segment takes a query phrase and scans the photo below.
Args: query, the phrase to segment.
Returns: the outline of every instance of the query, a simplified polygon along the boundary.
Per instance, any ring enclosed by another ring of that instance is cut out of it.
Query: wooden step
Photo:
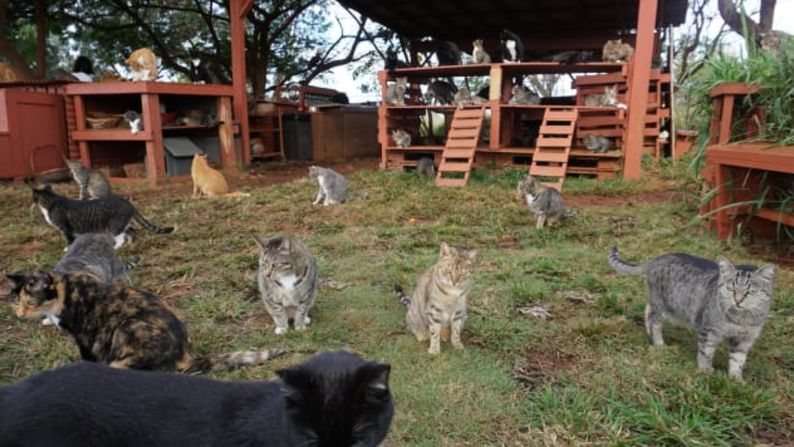
[[[574,129],[573,125],[545,125],[540,127],[539,134],[571,134]]]
[[[537,140],[536,147],[542,147],[561,148],[570,147],[571,143],[571,137],[552,137],[540,136]]]
[[[448,135],[448,139],[474,138],[478,138],[480,133],[480,128],[462,129],[456,129],[454,128],[449,131]]]
[[[564,176],[566,171],[567,167],[563,166],[552,166],[542,165],[534,166],[533,164],[531,175],[535,176],[554,177],[560,177]]]
[[[450,162],[445,160],[441,162],[439,167],[439,171],[456,172],[469,172],[471,165],[467,162]]]
[[[548,162],[563,163],[568,161],[570,155],[563,152],[553,152],[541,151],[533,155],[533,161],[544,162]]]
[[[532,176],[549,177],[555,177],[558,179],[545,185],[561,190],[564,181],[576,129],[578,114],[576,109],[547,109],[544,113],[536,146],[529,172]]]
[[[576,119],[577,113],[575,110],[562,110],[548,109],[544,115],[544,121],[573,121]]]
[[[446,141],[445,147],[437,173],[436,182],[437,186],[466,186],[475,156],[477,144],[481,133],[484,110],[483,106],[474,108],[455,109]],[[449,178],[444,175],[453,173],[463,174],[463,178]]]
[[[471,149],[467,149],[447,148],[443,153],[443,157],[446,159],[465,158],[467,159],[473,157],[475,154],[475,150]]]

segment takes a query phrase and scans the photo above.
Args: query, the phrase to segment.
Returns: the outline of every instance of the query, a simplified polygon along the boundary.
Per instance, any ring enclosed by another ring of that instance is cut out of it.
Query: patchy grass
[[[687,181],[677,181],[667,165],[654,176],[634,182],[568,180],[565,195],[581,206],[579,217],[556,231],[535,230],[525,205],[514,196],[520,171],[489,169],[477,171],[467,189],[441,189],[408,174],[363,171],[349,176],[355,198],[367,191],[369,199],[329,208],[311,206],[316,187],[305,180],[256,190],[249,199],[191,200],[187,187],[122,189],[155,224],[176,224],[176,233],[162,236],[142,234],[133,246],[121,249],[122,256],[141,256],[141,266],[132,274],[136,283],[159,294],[187,322],[193,351],[209,353],[256,347],[281,347],[293,352],[269,365],[213,375],[225,379],[271,379],[276,368],[299,362],[314,351],[347,347],[393,365],[391,383],[397,409],[388,445],[675,445],[704,446],[794,443],[794,333],[791,329],[794,310],[794,272],[781,268],[773,317],[748,358],[745,385],[726,379],[727,354],[724,346],[717,352],[714,376],[695,374],[696,336],[685,328],[666,327],[667,349],[650,349],[641,324],[645,295],[642,279],[617,276],[604,262],[608,248],[616,243],[627,260],[638,261],[669,251],[684,251],[710,257],[723,253],[737,261],[760,263],[740,247],[724,245],[701,228],[687,226],[697,212],[695,200],[685,200]],[[435,358],[403,328],[404,311],[390,290],[396,281],[410,288],[419,274],[435,260],[440,241],[479,249],[479,261],[462,352],[445,345]],[[292,233],[305,241],[318,257],[322,275],[351,285],[340,292],[322,287],[308,332],[274,336],[272,322],[259,302],[255,284],[256,249],[250,235]],[[29,212],[29,194],[24,187],[0,187],[0,269],[4,271],[52,266],[62,254],[63,240],[38,214]],[[49,327],[17,320],[6,306],[0,312],[0,383],[73,361],[79,356],[71,340]],[[516,307],[545,304],[552,316],[546,321],[518,315]],[[72,185],[56,185],[57,190],[75,195]],[[518,366],[528,379],[513,379]],[[651,193],[660,200],[644,200]]]

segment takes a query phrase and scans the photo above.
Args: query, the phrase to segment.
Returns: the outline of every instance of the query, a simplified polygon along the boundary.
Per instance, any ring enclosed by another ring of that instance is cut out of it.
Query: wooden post
[[[228,96],[222,96],[217,98],[217,113],[218,119],[221,123],[218,127],[219,134],[220,158],[221,164],[224,168],[237,165],[236,154],[233,135],[232,114],[231,102]],[[244,147],[243,153],[246,152]]]
[[[141,94],[142,106],[142,113],[143,117],[150,117],[146,122],[152,128],[144,130],[151,136],[146,141],[145,145],[146,149],[146,160],[147,182],[154,184],[165,179],[166,175],[165,157],[163,141],[161,120],[156,118],[160,116],[159,94]]]
[[[501,134],[501,109],[500,105],[502,92],[503,88],[502,75],[503,74],[501,65],[492,63],[490,71],[489,104],[491,111],[490,131],[489,148],[495,150],[499,149]]]
[[[647,112],[650,76],[654,44],[654,35],[657,12],[658,0],[637,0],[639,4],[639,10],[637,22],[636,49],[633,62],[633,66],[629,78],[629,85],[627,138],[624,150],[624,179],[640,179],[646,116]]]
[[[387,87],[387,79],[388,73],[384,70],[378,71],[378,79],[381,90],[381,104],[378,110],[378,140],[381,146],[382,157],[380,165],[380,169],[388,169],[388,159],[387,148],[389,143],[388,139],[387,120],[387,105],[385,99],[385,95]]]
[[[86,117],[84,104],[82,96],[77,95],[72,98],[74,98],[75,120],[76,130],[81,131],[85,130]],[[88,142],[84,140],[80,140],[78,144],[82,166],[88,167],[92,167],[92,164]]]
[[[229,0],[230,31],[232,44],[231,54],[233,87],[234,91],[233,101],[234,111],[234,117],[239,121],[240,135],[242,146],[242,162],[244,166],[249,166],[251,158],[249,135],[247,82],[245,56],[245,29],[244,24],[246,16],[254,2],[250,0]]]

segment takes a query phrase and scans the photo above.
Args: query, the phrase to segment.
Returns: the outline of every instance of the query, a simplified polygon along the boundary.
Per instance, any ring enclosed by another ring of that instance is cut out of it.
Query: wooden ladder
[[[543,184],[561,191],[565,177],[578,115],[577,110],[569,108],[549,108],[545,111],[542,124],[540,128],[536,146],[529,172],[531,176],[550,177],[556,177],[557,181]]]
[[[469,178],[482,126],[484,111],[484,107],[466,107],[455,110],[437,174],[436,185],[441,186],[465,186]],[[450,173],[463,173],[463,178],[451,178],[443,176]]]

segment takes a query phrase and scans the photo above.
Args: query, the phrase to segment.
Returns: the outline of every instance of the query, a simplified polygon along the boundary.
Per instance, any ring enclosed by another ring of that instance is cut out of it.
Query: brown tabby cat
[[[430,340],[429,354],[434,355],[440,353],[440,340],[449,338],[455,349],[462,349],[461,334],[466,318],[466,300],[472,285],[471,277],[477,252],[473,250],[465,250],[452,247],[441,242],[439,260],[421,275],[412,296],[407,296],[400,285],[394,286],[400,302],[407,306],[406,323],[409,330],[421,341]]]
[[[192,357],[186,350],[188,337],[183,322],[152,293],[136,288],[100,282],[93,275],[39,271],[6,275],[9,283],[10,298],[17,297],[13,306],[17,317],[24,319],[36,319],[46,316],[56,325],[74,337],[83,360],[99,362],[117,368],[152,370],[206,371],[221,366],[231,368],[262,363],[277,355],[281,351],[237,352],[212,358]]]
[[[125,61],[132,72],[132,81],[155,81],[158,75],[157,62],[155,54],[148,48],[141,48],[134,51]]]
[[[203,154],[195,154],[192,162],[191,171],[191,175],[193,182],[193,197],[197,197],[201,195],[210,196],[223,196],[228,197],[251,196],[247,193],[237,192],[229,193],[227,183],[223,175],[220,171],[214,169],[208,164],[207,155]]]
[[[23,75],[11,64],[7,62],[0,62],[0,82],[12,82],[24,80]]]

